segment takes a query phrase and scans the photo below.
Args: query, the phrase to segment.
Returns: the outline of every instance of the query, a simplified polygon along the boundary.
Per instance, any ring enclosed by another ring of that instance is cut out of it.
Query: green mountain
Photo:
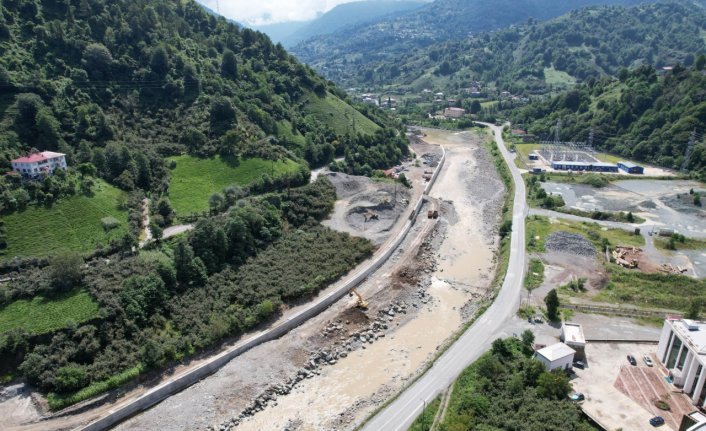
[[[702,178],[706,178],[706,72],[706,57],[702,54],[696,59],[694,67],[686,68],[679,65],[662,76],[658,75],[653,67],[646,65],[631,71],[624,69],[619,74],[620,79],[606,77],[598,80],[591,79],[568,92],[551,98],[536,101],[514,111],[511,116],[515,124],[525,126],[530,132],[540,136],[552,136],[558,119],[562,119],[561,140],[588,140],[591,129],[594,133],[594,146],[601,150],[623,156],[627,158],[656,164],[669,168],[680,169],[684,164],[689,141],[693,139],[690,161],[686,164],[685,169],[699,172]]]
[[[687,65],[693,63],[694,57],[706,49],[706,10],[685,2],[673,2],[641,5],[629,8],[618,6],[605,6],[580,9],[543,23],[534,22],[463,40],[434,45],[412,53],[393,63],[373,63],[358,68],[357,82],[381,86],[390,85],[416,92],[428,87],[460,95],[476,81],[484,82],[482,87],[515,93],[545,93],[549,90],[568,86],[591,77],[615,75],[621,67],[635,68],[643,64],[667,66],[680,62]]]
[[[70,164],[93,163],[99,176],[125,190],[139,188],[166,194],[170,178],[163,158],[187,152],[201,157],[218,153],[245,156],[304,158],[313,148],[331,144],[340,134],[373,133],[379,126],[339,99],[340,92],[259,32],[242,28],[207,13],[193,1],[152,1],[146,4],[130,0],[113,2],[89,1],[46,2],[32,1],[4,1],[0,10],[0,170],[10,169],[9,160],[32,149],[67,152]],[[338,146],[316,162],[325,163],[345,150]],[[330,107],[324,111],[315,109],[323,103]]]
[[[643,2],[639,0],[442,0],[437,0],[432,3],[409,12],[379,19],[373,22],[348,28],[329,35],[314,37],[294,47],[291,51],[300,59],[322,73],[326,77],[342,85],[351,86],[367,83],[366,76],[360,77],[359,69],[373,70],[384,65],[392,66],[405,60],[416,50],[451,40],[464,39],[482,32],[503,28],[533,19],[543,20],[555,17],[577,8],[593,5],[606,4],[634,5]]]
[[[391,19],[405,12],[421,8],[425,3],[421,1],[368,0],[341,4],[304,26],[293,32],[282,41],[283,45],[288,48],[314,37],[327,34],[380,19]]]

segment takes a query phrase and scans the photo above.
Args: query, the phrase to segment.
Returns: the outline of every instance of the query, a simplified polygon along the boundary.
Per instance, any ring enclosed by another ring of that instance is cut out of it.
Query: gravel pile
[[[596,250],[593,244],[581,235],[562,231],[551,233],[545,242],[545,249],[548,251],[553,251],[567,253],[587,257],[594,257],[596,253]]]

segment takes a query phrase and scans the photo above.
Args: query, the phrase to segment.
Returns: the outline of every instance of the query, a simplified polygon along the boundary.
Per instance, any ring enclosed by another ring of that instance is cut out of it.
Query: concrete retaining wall
[[[442,146],[442,157],[423,194],[414,206],[409,218],[393,242],[366,267],[357,272],[337,289],[318,299],[314,304],[268,330],[267,332],[253,336],[222,352],[188,372],[151,389],[146,393],[135,399],[127,401],[124,405],[118,405],[106,415],[90,423],[80,430],[85,431],[101,431],[109,428],[133,415],[151,407],[175,393],[184,389],[215,372],[234,358],[251,349],[261,344],[278,338],[320,313],[339,300],[381,266],[399,246],[411,229],[424,203],[425,198],[436,180],[445,161],[446,153]]]

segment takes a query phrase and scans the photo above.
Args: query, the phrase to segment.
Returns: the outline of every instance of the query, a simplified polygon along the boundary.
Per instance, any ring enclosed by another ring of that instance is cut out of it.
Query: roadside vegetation
[[[434,400],[431,401],[408,429],[408,431],[427,431],[431,430],[436,417],[439,413],[439,408],[440,408],[442,399],[441,396],[437,396]]]
[[[524,284],[527,290],[531,291],[539,287],[543,283],[544,279],[544,266],[543,262],[539,259],[535,258],[530,258],[529,265],[527,273]]]
[[[689,238],[677,233],[668,238],[660,237],[654,237],[654,245],[659,249],[666,250],[706,250],[706,240],[701,239]]]
[[[500,241],[498,265],[494,282],[495,291],[496,293],[505,277],[509,263],[510,253],[511,234],[513,226],[513,213],[515,190],[515,185],[510,170],[505,161],[501,153],[491,131],[485,141],[486,148],[492,157],[497,171],[506,189],[505,197],[501,214],[501,220],[499,230]],[[484,133],[483,129],[479,129],[479,133]]]
[[[693,303],[706,304],[706,280],[700,280],[681,275],[655,273],[649,274],[638,271],[625,269],[615,264],[605,264],[609,279],[609,283],[592,298],[596,300],[618,304],[631,304],[643,307],[661,308],[686,312]]]
[[[515,338],[494,340],[491,349],[464,371],[455,383],[445,418],[439,429],[448,430],[517,429],[556,431],[592,431],[596,430],[583,417],[579,406],[567,399],[572,388],[569,379],[563,371],[546,372],[542,363],[532,358],[534,337],[531,331],[524,331],[521,341]]]

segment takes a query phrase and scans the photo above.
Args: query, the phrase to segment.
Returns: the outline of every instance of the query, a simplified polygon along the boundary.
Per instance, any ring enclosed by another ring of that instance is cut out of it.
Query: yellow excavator
[[[357,298],[357,300],[356,307],[362,310],[367,310],[368,308],[368,304],[356,289],[351,289],[349,292],[349,296],[351,297],[355,294]]]

